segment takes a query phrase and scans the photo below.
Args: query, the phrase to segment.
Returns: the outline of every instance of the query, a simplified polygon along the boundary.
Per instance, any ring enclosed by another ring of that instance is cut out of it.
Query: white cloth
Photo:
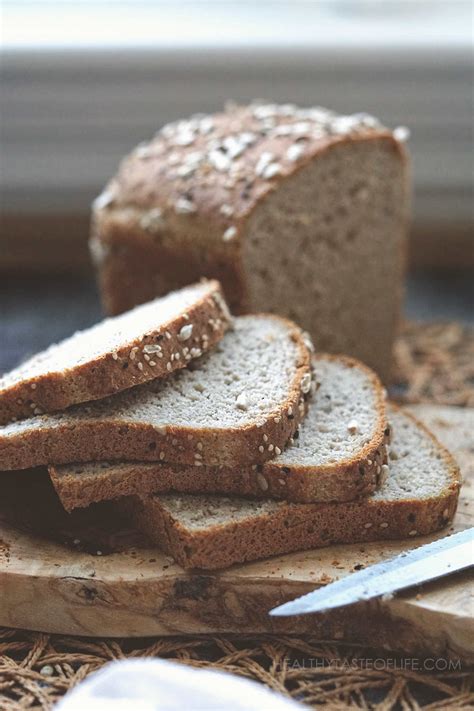
[[[305,707],[274,692],[260,684],[228,673],[209,669],[197,669],[181,664],[158,659],[137,659],[112,662],[93,674],[67,694],[55,707],[55,711],[302,711]]]

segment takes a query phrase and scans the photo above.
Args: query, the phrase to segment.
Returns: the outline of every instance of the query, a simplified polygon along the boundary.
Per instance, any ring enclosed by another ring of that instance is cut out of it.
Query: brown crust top
[[[224,112],[209,116],[199,115],[164,126],[149,143],[142,143],[122,161],[118,172],[94,203],[94,219],[98,227],[101,241],[107,241],[106,225],[111,221],[138,221],[141,229],[152,236],[172,227],[174,231],[203,217],[217,232],[206,239],[217,238],[222,244],[239,242],[239,221],[250,213],[259,200],[277,186],[278,182],[301,168],[328,148],[339,143],[382,139],[392,144],[393,150],[405,156],[401,143],[404,129],[388,130],[374,117],[364,113],[342,116],[321,107],[302,109],[293,105],[257,104],[238,106],[230,104]],[[93,237],[94,250],[98,248],[98,241]]]
[[[288,332],[288,337],[296,344],[295,372],[288,386],[288,395],[276,410],[270,413],[263,424],[257,423],[223,429],[201,428],[168,425],[164,428],[142,423],[131,422],[124,418],[99,419],[83,416],[78,420],[68,420],[67,415],[58,423],[49,426],[46,418],[42,427],[41,415],[29,431],[26,422],[13,433],[0,430],[0,469],[19,469],[46,464],[56,464],[99,460],[164,461],[187,464],[219,464],[235,466],[262,463],[278,454],[277,448],[283,449],[306,414],[311,378],[310,355],[306,336],[292,321],[266,313],[262,318],[276,320],[283,324]]]
[[[279,504],[273,512],[260,514],[228,525],[214,525],[209,529],[191,531],[172,516],[157,496],[133,497],[124,504],[137,526],[169,553],[185,568],[218,569],[236,563],[311,548],[346,542],[360,542],[427,535],[448,525],[456,511],[460,487],[459,467],[453,457],[429,430],[409,413],[403,413],[410,419],[431,439],[446,467],[449,481],[439,495],[422,499],[408,498],[400,501],[367,499],[354,502],[315,504]]]
[[[219,282],[212,280],[207,282],[208,289],[192,305],[182,309],[181,314],[144,332],[141,337],[124,341],[121,346],[77,364],[72,367],[23,377],[20,381],[8,382],[8,372],[0,381],[0,425],[14,420],[62,410],[74,404],[97,400],[145,382],[167,376],[171,372],[187,366],[189,362],[217,343],[223,336],[232,321]],[[192,339],[184,340],[183,329],[191,328]],[[174,358],[175,352],[184,350],[181,358]]]

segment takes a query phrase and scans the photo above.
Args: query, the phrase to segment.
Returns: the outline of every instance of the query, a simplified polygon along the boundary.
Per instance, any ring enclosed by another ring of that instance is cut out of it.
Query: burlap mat
[[[407,403],[425,402],[435,404],[474,407],[474,328],[454,322],[437,324],[423,324],[407,323],[395,345],[395,381],[391,393],[394,398]]]
[[[178,637],[149,640],[97,640],[5,630],[0,637],[1,667],[0,708],[6,711],[22,709],[50,709],[52,703],[91,672],[110,660],[144,656],[177,660],[196,667],[210,666],[259,681],[277,691],[314,707],[322,705],[332,709],[356,708],[389,711],[393,709],[449,709],[473,707],[474,699],[469,671],[455,661],[441,660],[423,660],[381,656],[361,649],[313,640],[284,637]],[[432,672],[433,664],[444,669]],[[422,707],[417,700],[421,695],[424,700]]]
[[[421,709],[425,710],[474,708],[474,676],[471,670],[457,660],[404,658],[347,645],[307,638],[230,636],[222,637],[186,636],[136,640],[88,639],[4,629],[0,631],[0,711],[18,711],[22,709],[49,709],[65,692],[108,661],[128,657],[148,656],[177,660],[193,666],[207,666],[235,673],[261,682],[312,707],[370,709],[381,711]],[[396,380],[392,394],[401,401],[474,406],[474,330],[455,323],[423,326],[407,324],[396,345]]]

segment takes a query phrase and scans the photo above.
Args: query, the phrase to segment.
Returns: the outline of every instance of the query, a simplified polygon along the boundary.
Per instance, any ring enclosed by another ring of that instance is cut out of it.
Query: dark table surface
[[[19,277],[2,277],[0,284],[0,372],[5,372],[27,357],[77,330],[87,327],[101,318],[101,307],[93,276]],[[405,314],[410,319],[422,321],[456,320],[474,323],[473,295],[474,274],[467,272],[444,273],[424,272],[410,275],[407,283]]]

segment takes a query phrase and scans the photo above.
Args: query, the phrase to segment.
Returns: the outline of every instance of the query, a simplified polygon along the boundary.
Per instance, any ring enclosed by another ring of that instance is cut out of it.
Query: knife
[[[379,596],[388,594],[474,566],[474,526],[463,531],[419,547],[408,552],[401,554],[390,560],[373,565],[363,570],[353,573],[342,579],[272,609],[269,614],[273,616],[291,616],[319,612],[351,604]]]

